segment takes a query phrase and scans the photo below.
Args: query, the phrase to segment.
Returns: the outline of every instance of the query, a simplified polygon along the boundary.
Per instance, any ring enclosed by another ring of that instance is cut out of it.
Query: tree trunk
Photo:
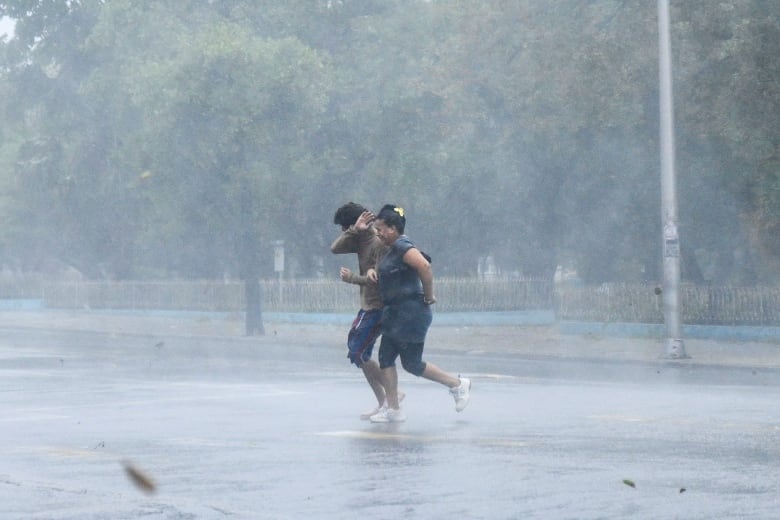
[[[246,313],[246,335],[248,336],[265,334],[262,316],[261,293],[261,288],[257,277],[248,277],[245,281]]]

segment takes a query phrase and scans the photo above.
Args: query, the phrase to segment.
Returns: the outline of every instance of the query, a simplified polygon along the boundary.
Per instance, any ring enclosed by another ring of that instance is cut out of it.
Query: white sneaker
[[[368,420],[374,415],[378,414],[386,405],[386,404],[381,407],[378,406],[371,410],[361,413],[360,418],[362,420]]]
[[[388,407],[386,399],[382,406],[378,406],[371,410],[364,412],[360,415],[360,420],[368,420],[374,415],[378,414],[382,408]],[[399,403],[403,401],[405,397],[405,393],[399,392],[398,396]]]
[[[378,413],[370,417],[370,421],[373,423],[379,423],[402,422],[406,421],[406,416],[404,412],[400,408],[396,410],[388,407],[383,407]]]
[[[470,398],[470,393],[471,383],[470,379],[459,377],[461,384],[456,387],[450,388],[450,392],[454,398],[457,412],[460,412],[465,409],[469,402]]]

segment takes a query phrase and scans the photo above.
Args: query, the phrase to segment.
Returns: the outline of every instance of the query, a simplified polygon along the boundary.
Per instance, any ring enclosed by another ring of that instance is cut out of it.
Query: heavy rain
[[[780,501],[780,91],[780,8],[762,0],[703,1],[347,0],[124,2],[38,0],[0,2],[0,409],[0,519],[260,519],[775,518]],[[338,213],[352,201],[368,212]]]

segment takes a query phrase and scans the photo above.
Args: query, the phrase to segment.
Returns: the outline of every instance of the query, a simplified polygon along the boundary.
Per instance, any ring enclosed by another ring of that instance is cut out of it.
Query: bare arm
[[[432,304],[436,302],[433,287],[433,275],[431,265],[423,256],[419,250],[415,248],[411,248],[403,255],[403,261],[417,272],[422,283],[424,295],[424,301],[428,304]]]
[[[370,225],[376,218],[374,214],[370,211],[366,210],[359,216],[353,227],[358,232],[368,231]]]

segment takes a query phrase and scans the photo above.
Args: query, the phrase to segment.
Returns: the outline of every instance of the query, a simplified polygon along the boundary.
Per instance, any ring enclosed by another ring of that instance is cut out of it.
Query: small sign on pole
[[[677,231],[677,227],[673,222],[669,222],[664,225],[663,231],[664,237],[664,257],[671,258],[676,258],[680,256],[679,236]]]
[[[278,240],[273,243],[274,247],[274,272],[280,273],[280,277],[284,270],[285,257],[284,246],[284,240]]]
[[[274,248],[274,270],[278,275],[279,289],[278,287],[279,301],[281,302],[283,298],[283,291],[282,284],[285,260],[284,253],[284,240],[278,240],[273,242]]]

